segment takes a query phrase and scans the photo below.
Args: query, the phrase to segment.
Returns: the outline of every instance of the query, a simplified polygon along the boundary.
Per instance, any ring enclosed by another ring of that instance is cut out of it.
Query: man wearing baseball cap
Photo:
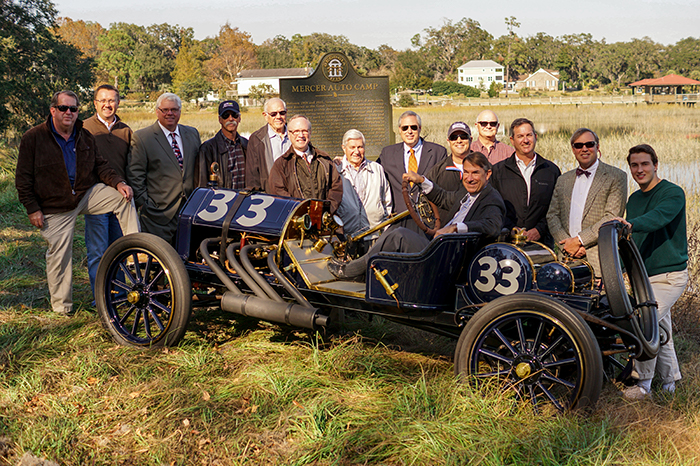
[[[525,118],[518,118],[510,124],[510,138],[515,151],[511,156],[493,165],[492,185],[501,195],[506,205],[506,214],[503,227],[510,229],[514,227],[524,228],[528,240],[541,242],[553,248],[553,240],[548,228],[546,217],[556,182],[561,173],[558,166],[535,152],[537,137],[532,121]]]
[[[212,172],[212,166],[214,162],[218,163],[218,170],[214,170],[217,186],[226,188],[240,190],[246,187],[245,172],[245,162],[248,140],[238,134],[237,130],[241,120],[241,114],[239,104],[231,99],[220,103],[218,108],[219,122],[222,128],[214,137],[204,142],[200,148],[195,165],[195,183],[197,187],[206,187]]]
[[[457,191],[462,185],[463,161],[464,157],[470,152],[471,136],[471,131],[468,125],[460,121],[456,121],[450,126],[447,134],[448,146],[451,152],[451,156],[444,158],[430,169],[426,175],[427,178],[448,192]],[[443,222],[447,221],[448,210],[439,209],[439,215]]]

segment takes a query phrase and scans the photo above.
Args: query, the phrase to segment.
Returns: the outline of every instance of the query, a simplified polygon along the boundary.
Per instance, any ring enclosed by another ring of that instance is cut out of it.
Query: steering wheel
[[[409,181],[403,179],[402,184],[402,193],[408,212],[420,229],[430,236],[434,236],[437,230],[441,229],[441,222],[437,206],[426,198],[424,194],[420,193],[417,197],[417,202],[411,195],[414,190],[420,189],[415,185],[409,188]]]

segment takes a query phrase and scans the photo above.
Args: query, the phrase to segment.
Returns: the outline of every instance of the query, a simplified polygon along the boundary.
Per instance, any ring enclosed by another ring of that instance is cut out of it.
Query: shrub
[[[412,97],[410,95],[406,94],[402,94],[399,99],[398,104],[401,107],[407,107],[412,106],[414,105],[414,101]]]
[[[480,91],[472,86],[463,85],[458,83],[446,81],[435,81],[433,84],[433,95],[439,95],[460,94],[469,97],[480,97]]]

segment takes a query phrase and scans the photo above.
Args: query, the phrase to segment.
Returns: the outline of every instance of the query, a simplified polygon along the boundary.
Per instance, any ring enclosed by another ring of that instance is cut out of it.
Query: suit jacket
[[[406,172],[404,162],[404,142],[388,146],[383,148],[377,162],[381,164],[387,177],[391,188],[394,208],[394,212],[400,213],[406,210],[406,206],[402,194],[402,175]],[[442,161],[447,155],[446,149],[441,145],[429,142],[423,141],[423,146],[417,174],[425,175],[435,165]]]
[[[598,232],[601,225],[615,217],[622,217],[624,213],[627,199],[627,176],[625,172],[600,161],[585,202],[582,221],[582,230],[579,235],[586,251],[586,258],[592,265],[597,277],[601,276],[597,246]],[[555,186],[547,216],[547,224],[556,244],[573,236],[577,232],[569,232],[570,209],[572,192],[576,178],[575,169],[565,173],[559,177]]]
[[[481,191],[478,197],[468,212],[464,222],[468,230],[481,233],[486,240],[493,240],[499,236],[504,221],[505,207],[502,196],[488,183]],[[461,207],[461,201],[468,193],[463,184],[458,191],[447,191],[434,184],[433,189],[425,196],[440,208],[449,209],[449,219],[445,220],[445,225],[454,217]]]
[[[246,189],[261,191],[268,189],[267,183],[274,161],[272,149],[268,132],[269,124],[265,125],[250,135],[248,142],[248,147],[246,153],[246,165],[245,169],[246,175]]]
[[[201,142],[198,131],[193,127],[178,125],[182,141],[183,170],[181,170],[168,138],[164,134],[156,121],[152,126],[134,132],[127,170],[127,178],[133,189],[136,206],[140,209],[140,219],[143,231],[157,235],[172,243],[177,229],[177,214],[181,206],[193,190],[195,162]]]

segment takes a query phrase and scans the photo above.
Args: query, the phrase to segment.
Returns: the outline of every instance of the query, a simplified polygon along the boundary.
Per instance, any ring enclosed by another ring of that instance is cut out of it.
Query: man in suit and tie
[[[199,134],[195,128],[178,124],[181,113],[181,100],[177,95],[170,93],[163,93],[156,102],[157,121],[152,125],[133,134],[127,177],[133,187],[136,205],[140,210],[140,218],[142,231],[157,235],[173,244],[177,227],[177,214],[181,206],[193,190],[195,161],[201,142]]]
[[[627,177],[624,171],[599,161],[600,148],[598,136],[591,130],[586,128],[579,128],[573,134],[570,141],[574,155],[579,165],[576,169],[566,172],[557,179],[547,215],[547,223],[555,242],[564,254],[577,258],[585,258],[593,266],[596,278],[601,278],[597,244],[599,227],[605,222],[624,214],[627,197]]]
[[[405,212],[406,207],[402,193],[402,174],[412,171],[420,175],[424,175],[435,165],[441,162],[447,155],[446,149],[441,145],[425,141],[420,135],[422,125],[420,116],[412,111],[405,111],[398,120],[400,134],[403,142],[389,146],[383,148],[377,161],[381,164],[388,179],[391,188],[395,213]],[[420,232],[419,228],[411,218],[407,218],[396,224]]]
[[[462,185],[459,190],[451,192],[444,190],[423,176],[411,171],[404,175],[405,180],[418,184],[428,198],[442,208],[450,207],[450,220],[447,225],[436,232],[435,236],[453,233],[477,232],[482,234],[482,241],[486,242],[494,240],[500,233],[505,211],[505,205],[500,195],[488,182],[491,176],[491,165],[486,156],[478,152],[472,152],[465,156],[463,163],[463,172]],[[383,234],[366,255],[345,264],[332,258],[327,264],[328,270],[338,279],[354,279],[365,274],[369,258],[383,251],[394,252],[419,252],[429,244],[429,240],[424,236],[406,228],[398,228]]]

